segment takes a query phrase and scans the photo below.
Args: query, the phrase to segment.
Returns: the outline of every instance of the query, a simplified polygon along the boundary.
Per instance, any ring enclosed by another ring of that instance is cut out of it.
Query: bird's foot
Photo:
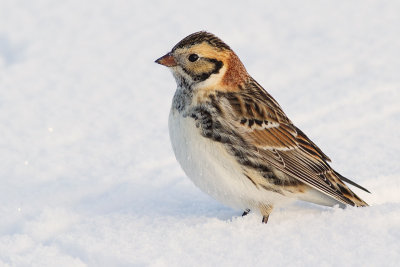
[[[267,224],[269,218],[269,214],[268,216],[263,216],[262,223]]]
[[[273,209],[273,206],[269,204],[270,205],[266,204],[268,205],[260,205],[260,211],[263,216],[262,223],[267,224],[269,217],[269,216]]]
[[[250,209],[247,209],[243,212],[242,217],[248,215],[250,211]]]

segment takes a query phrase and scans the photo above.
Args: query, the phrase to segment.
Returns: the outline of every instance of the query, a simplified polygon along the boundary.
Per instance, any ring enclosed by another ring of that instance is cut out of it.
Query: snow
[[[397,266],[400,259],[400,68],[399,1],[259,1],[234,3],[230,1],[60,1],[14,1],[0,0],[0,265],[7,266],[289,266]],[[372,194],[353,189],[372,206],[367,208],[327,208],[301,202],[273,212],[267,225],[260,224],[261,216],[252,213],[242,219],[241,212],[225,207],[201,192],[185,176],[175,159],[169,142],[167,120],[175,82],[168,70],[153,62],[185,36],[199,30],[207,30],[219,36],[235,50],[252,76],[276,98],[290,118],[331,158],[335,169],[369,189]]]

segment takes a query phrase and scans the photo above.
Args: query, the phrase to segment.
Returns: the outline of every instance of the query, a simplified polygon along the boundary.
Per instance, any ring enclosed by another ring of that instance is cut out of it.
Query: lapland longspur
[[[262,222],[266,223],[273,208],[293,198],[329,206],[339,205],[366,206],[368,205],[347,187],[346,182],[368,192],[366,189],[344,177],[330,167],[328,163],[330,159],[287,117],[275,99],[249,75],[238,57],[227,44],[211,33],[201,31],[189,35],[173,47],[171,51],[155,61],[170,68],[177,84],[169,117],[169,131],[174,152],[185,173],[199,188],[227,206],[244,210],[243,216],[253,209],[259,211],[263,216]]]

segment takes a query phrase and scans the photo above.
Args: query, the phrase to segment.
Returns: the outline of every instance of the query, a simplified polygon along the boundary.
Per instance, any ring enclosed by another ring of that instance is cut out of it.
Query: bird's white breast
[[[174,152],[177,159],[186,174],[200,189],[226,205],[237,209],[258,208],[258,203],[272,203],[274,199],[279,198],[276,193],[258,189],[254,185],[250,180],[243,175],[243,171],[239,163],[228,153],[223,144],[214,141],[201,135],[199,128],[196,127],[196,121],[192,118],[188,117],[184,117],[176,110],[172,107],[169,118],[169,129],[170,137]]]

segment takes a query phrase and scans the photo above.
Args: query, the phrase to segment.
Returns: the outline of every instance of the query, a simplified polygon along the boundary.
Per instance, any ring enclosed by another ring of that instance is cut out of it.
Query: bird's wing
[[[238,92],[234,92],[226,93],[222,102],[225,108],[231,117],[230,127],[248,144],[248,148],[252,150],[254,156],[251,161],[257,161],[261,164],[267,162],[275,168],[289,176],[297,179],[345,204],[360,206],[368,205],[352,192],[340,179],[341,176],[332,169],[327,163],[330,159],[299,129],[292,124],[278,104],[260,85],[253,81],[246,89]],[[366,190],[353,182],[350,182],[360,188]]]

